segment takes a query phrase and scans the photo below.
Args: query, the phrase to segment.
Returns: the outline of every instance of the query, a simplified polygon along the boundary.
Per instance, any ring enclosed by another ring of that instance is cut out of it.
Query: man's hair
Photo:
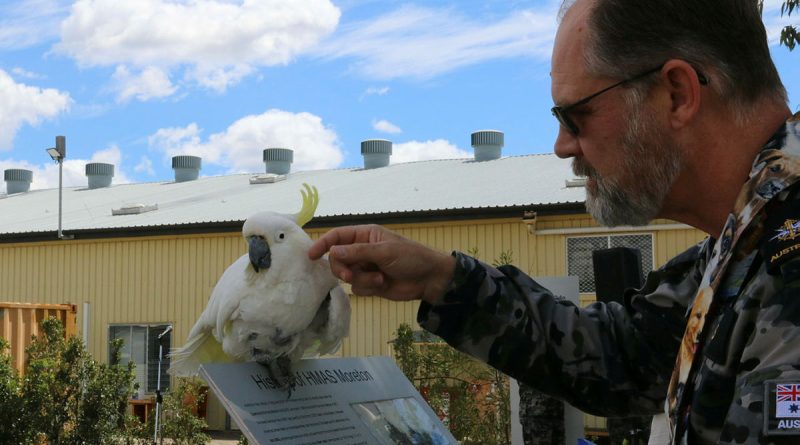
[[[739,125],[746,122],[754,110],[754,106],[765,101],[786,104],[787,96],[769,52],[766,33],[756,0],[594,0],[588,19],[589,27],[586,56],[587,69],[596,74],[619,78],[625,78],[658,66],[670,59],[684,59],[710,79],[709,84],[734,114]],[[648,86],[647,81],[633,87],[641,95]],[[561,8],[570,8],[572,1],[566,0]]]

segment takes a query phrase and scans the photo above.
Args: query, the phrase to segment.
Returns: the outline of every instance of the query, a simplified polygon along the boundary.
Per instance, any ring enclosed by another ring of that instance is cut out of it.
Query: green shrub
[[[125,366],[101,364],[92,359],[81,340],[76,337],[65,338],[60,320],[49,318],[42,322],[42,335],[36,338],[26,350],[27,359],[24,375],[17,387],[20,402],[17,406],[24,420],[15,426],[13,434],[22,439],[19,443],[46,443],[51,445],[72,444],[104,444],[113,443],[123,422],[127,400],[130,394],[134,377],[132,363]],[[112,346],[112,354],[118,356],[122,344],[116,341]],[[9,376],[4,385],[13,385],[14,376]]]
[[[199,381],[187,379],[182,379],[181,383],[164,397],[161,418],[161,430],[163,437],[171,439],[174,445],[195,445],[204,444],[210,441],[210,437],[203,432],[208,428],[205,420],[197,416],[198,411],[205,401],[207,388]]]
[[[16,371],[7,352],[8,343],[0,338],[0,420],[0,444],[66,445],[153,445],[154,414],[145,425],[135,417],[126,414],[128,399],[133,392],[134,376],[134,364],[108,365],[95,361],[87,351],[81,339],[75,337],[65,338],[60,320],[49,318],[42,322],[41,336],[35,338],[26,351],[27,360],[23,377]],[[171,439],[174,445],[194,445],[207,443],[211,439],[202,431],[207,427],[205,421],[195,416],[198,406],[204,401],[205,393],[198,382],[184,382],[163,398],[161,428],[163,437]],[[110,343],[112,363],[120,363],[122,340],[118,339]]]
[[[5,340],[0,338],[0,419],[4,420],[0,423],[0,443],[6,444],[25,443],[26,441],[25,432],[29,430],[26,424],[27,418],[20,409],[22,402],[22,394],[18,374],[12,363],[11,358],[6,352],[9,346]]]
[[[461,353],[430,334],[422,332],[417,337],[407,324],[401,324],[396,333],[393,350],[398,365],[406,376],[420,392],[434,411],[441,417],[455,438],[462,444],[510,444],[510,399],[508,379],[500,372]]]

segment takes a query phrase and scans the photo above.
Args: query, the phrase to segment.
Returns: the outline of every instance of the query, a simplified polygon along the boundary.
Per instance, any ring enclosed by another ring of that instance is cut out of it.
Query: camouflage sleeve
[[[513,266],[494,268],[456,251],[457,267],[452,289],[436,306],[422,302],[417,319],[422,327],[439,336],[456,348],[547,394],[563,399],[588,413],[607,416],[662,411],[668,381],[685,325],[686,308],[696,289],[701,276],[699,261],[705,249],[698,245],[675,258],[663,267],[651,273],[641,291],[626,294],[624,303],[595,303],[582,309],[567,301],[559,301],[547,290]]]
[[[800,256],[781,265],[778,275],[767,274],[763,267],[745,289],[740,305],[737,320],[732,329],[719,328],[715,333],[728,348],[727,355],[729,360],[736,360],[738,373],[730,376],[709,375],[708,380],[713,378],[723,382],[726,377],[735,379],[735,393],[725,416],[720,443],[797,443],[800,435],[800,424],[796,421],[800,416],[800,404],[794,390],[782,403],[776,395],[776,387],[780,385],[796,390],[800,385],[800,299]],[[766,437],[775,434],[779,436]]]

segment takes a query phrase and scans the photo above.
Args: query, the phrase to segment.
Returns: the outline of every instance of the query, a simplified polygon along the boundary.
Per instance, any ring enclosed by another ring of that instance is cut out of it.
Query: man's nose
[[[578,139],[562,126],[560,125],[558,135],[554,144],[554,151],[557,156],[561,158],[569,158],[579,156],[581,151]]]

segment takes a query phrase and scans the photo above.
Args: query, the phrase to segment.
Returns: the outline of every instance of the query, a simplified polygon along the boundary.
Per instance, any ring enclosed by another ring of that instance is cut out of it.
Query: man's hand
[[[452,256],[431,249],[421,244],[398,235],[380,226],[374,225],[361,225],[336,228],[328,232],[315,242],[309,250],[309,257],[316,260],[329,251],[329,260],[333,274],[342,280],[351,284],[352,291],[358,295],[375,295],[398,301],[421,299],[433,303],[441,298],[452,279],[456,261]]]

